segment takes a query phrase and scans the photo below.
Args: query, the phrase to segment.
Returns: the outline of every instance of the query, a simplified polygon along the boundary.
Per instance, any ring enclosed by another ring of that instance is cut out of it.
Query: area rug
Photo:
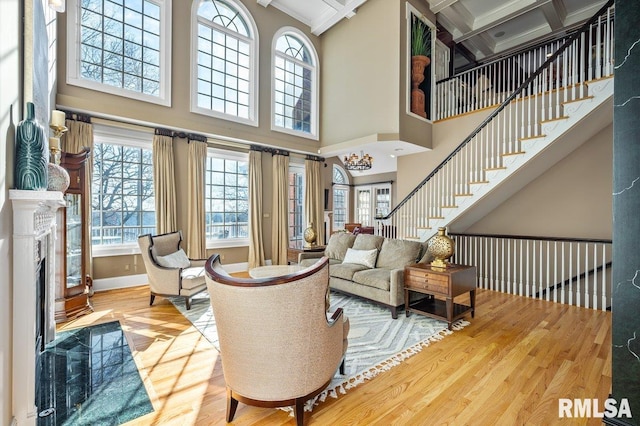
[[[350,322],[349,342],[345,362],[345,375],[341,375],[337,372],[328,388],[308,403],[306,409],[310,410],[316,401],[325,401],[327,396],[335,398],[352,388],[399,364],[404,360],[416,354],[433,342],[439,341],[453,332],[448,330],[446,322],[413,313],[407,318],[403,311],[399,311],[397,320],[392,319],[390,310],[360,298],[345,295],[331,291],[331,311],[342,307]],[[172,302],[181,313],[219,350],[219,345],[214,318],[207,293],[203,292],[193,298],[191,310],[186,310],[183,298],[171,298]],[[452,324],[452,330],[459,330],[470,323],[461,319]]]

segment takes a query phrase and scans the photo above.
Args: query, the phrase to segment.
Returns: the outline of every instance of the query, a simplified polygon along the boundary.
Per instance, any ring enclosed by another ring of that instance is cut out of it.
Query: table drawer
[[[439,280],[435,280],[430,276],[409,276],[408,279],[405,279],[405,286],[410,289],[423,290],[431,292],[435,292],[447,295],[449,293],[449,289],[448,280],[443,281]]]

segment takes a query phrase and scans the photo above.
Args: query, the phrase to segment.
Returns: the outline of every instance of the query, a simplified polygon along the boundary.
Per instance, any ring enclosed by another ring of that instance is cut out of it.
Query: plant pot
[[[425,93],[418,87],[424,80],[424,70],[430,63],[430,58],[426,56],[418,55],[416,56],[412,56],[411,61],[412,65],[411,70],[411,82],[412,84],[410,108],[411,112],[420,116],[426,119],[425,102]]]

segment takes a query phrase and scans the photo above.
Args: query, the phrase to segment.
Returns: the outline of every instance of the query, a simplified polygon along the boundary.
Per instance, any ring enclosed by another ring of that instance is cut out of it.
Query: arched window
[[[318,118],[318,64],[317,53],[308,38],[298,30],[294,28],[284,28],[277,32],[274,38],[273,55],[273,82],[272,129],[310,138],[317,139]]]
[[[258,126],[257,97],[257,29],[251,16],[242,3],[229,0],[196,0],[194,4],[192,14],[192,57],[194,62],[191,89],[191,111],[199,113],[252,125]]]
[[[333,169],[333,230],[344,229],[344,225],[349,221],[349,208],[350,192],[349,181],[345,171],[340,167],[334,164]]]

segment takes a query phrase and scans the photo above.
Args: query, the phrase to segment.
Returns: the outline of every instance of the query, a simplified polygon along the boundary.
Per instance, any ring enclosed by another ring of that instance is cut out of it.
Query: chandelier
[[[372,168],[373,158],[369,154],[365,154],[361,151],[360,157],[353,152],[349,157],[345,156],[343,161],[344,167],[348,170],[367,170]]]

